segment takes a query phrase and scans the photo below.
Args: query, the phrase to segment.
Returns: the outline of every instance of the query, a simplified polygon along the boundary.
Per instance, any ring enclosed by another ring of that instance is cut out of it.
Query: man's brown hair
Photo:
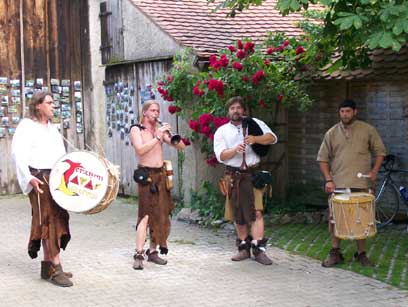
[[[236,103],[239,103],[244,110],[246,110],[246,106],[242,97],[238,96],[236,96],[231,98],[226,102],[226,106],[227,110],[231,107],[230,106]]]
[[[43,103],[47,95],[48,96],[53,97],[51,93],[49,92],[38,91],[34,93],[32,97],[31,102],[29,105],[29,113],[30,117],[35,119],[40,120],[39,116],[39,112],[36,107],[40,104]]]

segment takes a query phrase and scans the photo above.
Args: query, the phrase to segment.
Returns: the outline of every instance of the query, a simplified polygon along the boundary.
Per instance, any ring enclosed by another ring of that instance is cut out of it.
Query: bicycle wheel
[[[380,228],[385,226],[391,222],[394,218],[398,211],[399,207],[400,197],[398,188],[390,182],[386,182],[378,191],[378,195],[376,197],[376,213],[377,227]]]

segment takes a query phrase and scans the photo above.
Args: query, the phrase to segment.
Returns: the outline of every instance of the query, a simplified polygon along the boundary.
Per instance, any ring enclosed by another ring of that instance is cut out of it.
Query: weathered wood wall
[[[107,64],[124,60],[124,39],[123,34],[124,30],[122,8],[122,1],[105,1],[100,4],[100,14],[99,14],[101,22],[101,38],[102,46],[101,44],[102,62],[103,64]]]
[[[142,105],[141,91],[145,89],[150,85],[155,86],[157,80],[170,70],[171,61],[166,61],[146,62],[112,66],[106,69],[105,87],[112,89],[122,83],[124,87],[128,89],[129,95],[125,95],[120,98],[107,96],[107,116],[110,117],[110,124],[106,128],[106,154],[109,160],[115,164],[120,166],[121,176],[120,188],[119,192],[128,195],[134,195],[136,192],[136,186],[132,178],[133,171],[137,166],[137,161],[133,147],[128,140],[128,131],[126,128],[130,127],[132,116],[137,123]],[[155,96],[161,105],[161,118],[163,122],[169,122],[176,131],[177,127],[177,121],[176,116],[169,114],[167,110],[169,103],[163,102],[159,96]],[[164,158],[172,160],[176,181],[174,186],[178,186],[177,159],[177,152],[171,147],[164,145]],[[112,98],[114,101],[114,112],[112,112]],[[131,100],[129,107],[123,107],[128,104],[128,99]],[[135,93],[130,93],[132,88]],[[123,112],[125,112],[119,120],[119,118]],[[111,128],[111,134],[108,133]]]
[[[78,0],[67,1],[63,0],[0,0],[0,77],[6,77],[10,80],[19,79],[21,83],[21,100],[24,101],[24,80],[30,80],[43,79],[44,86],[51,88],[50,83],[51,78],[71,81],[70,95],[71,115],[69,119],[69,128],[64,129],[64,134],[77,148],[83,148],[85,143],[84,133],[76,133],[76,112],[73,88],[73,81],[81,81],[81,89],[91,88],[89,46],[88,1]],[[14,169],[14,164],[11,159],[10,148],[12,135],[0,138],[0,155],[7,158],[0,159],[0,194],[19,192]],[[5,114],[5,116],[23,116],[23,103],[18,106],[17,114]],[[90,120],[91,114],[82,114],[84,128]],[[89,102],[87,97],[83,93],[82,102],[84,106]],[[23,21],[19,17],[23,15]],[[10,83],[6,86],[10,89]]]

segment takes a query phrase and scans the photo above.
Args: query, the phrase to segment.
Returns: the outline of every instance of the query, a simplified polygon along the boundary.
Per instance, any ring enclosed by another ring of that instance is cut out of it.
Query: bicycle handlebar
[[[394,163],[396,159],[396,156],[391,154],[387,155],[386,155],[382,164],[382,166],[384,169],[384,171],[380,171],[381,173],[385,172],[396,173],[408,173],[408,170],[400,169],[393,169]]]

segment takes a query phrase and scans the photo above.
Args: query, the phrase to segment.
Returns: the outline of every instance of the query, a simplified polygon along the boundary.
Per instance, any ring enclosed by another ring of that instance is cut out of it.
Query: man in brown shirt
[[[366,123],[356,119],[357,113],[356,105],[353,100],[347,99],[340,103],[339,108],[339,114],[341,121],[328,130],[325,135],[317,156],[321,171],[325,179],[325,191],[328,193],[333,193],[335,189],[348,188],[368,191],[372,189],[385,154],[385,147],[378,133],[374,127]],[[330,267],[343,262],[344,259],[340,250],[340,239],[334,236],[334,227],[329,218],[329,231],[331,235],[332,243],[332,248],[326,260],[323,261],[322,266],[326,267]],[[368,258],[365,252],[365,240],[356,240],[358,251],[354,256],[363,266],[373,266],[373,264]],[[358,178],[357,173],[368,174],[367,178]],[[371,155],[373,154],[375,158],[374,166],[371,169]]]

